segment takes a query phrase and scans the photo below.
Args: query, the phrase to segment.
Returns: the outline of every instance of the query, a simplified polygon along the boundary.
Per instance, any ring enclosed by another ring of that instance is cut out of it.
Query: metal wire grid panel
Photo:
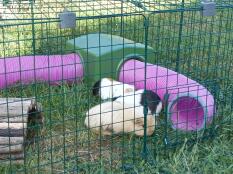
[[[200,2],[190,0],[185,2],[181,1],[69,1],[34,1],[4,1],[0,9],[3,9],[0,32],[0,57],[5,60],[15,56],[34,55],[43,55],[64,54],[71,52],[79,52],[81,48],[74,47],[67,49],[67,40],[91,33],[115,35],[152,47],[154,51],[147,49],[139,55],[147,58],[152,57],[153,63],[175,70],[197,81],[210,90],[216,100],[217,112],[210,127],[206,126],[203,131],[196,131],[192,133],[176,129],[172,129],[166,118],[166,106],[155,127],[155,133],[151,136],[139,138],[131,135],[123,135],[99,136],[92,133],[91,129],[87,129],[84,125],[85,113],[91,107],[102,102],[99,97],[92,97],[92,86],[85,82],[91,75],[85,74],[83,81],[76,84],[79,78],[72,79],[75,83],[68,85],[64,82],[68,79],[62,79],[59,86],[53,86],[41,81],[33,81],[29,84],[19,83],[2,89],[0,95],[5,98],[16,97],[20,98],[33,97],[42,104],[45,121],[43,130],[35,136],[35,144],[28,146],[24,146],[23,157],[18,159],[21,165],[15,165],[16,158],[12,156],[2,159],[5,164],[0,166],[6,171],[13,173],[42,173],[92,173],[104,170],[116,173],[122,170],[130,171],[141,164],[143,159],[156,165],[156,156],[160,153],[166,153],[169,148],[173,148],[187,140],[191,143],[201,139],[207,139],[215,134],[219,125],[224,122],[231,122],[233,105],[232,82],[230,78],[233,73],[232,68],[232,21],[233,17],[231,1],[217,1],[218,10],[215,17],[203,17],[200,13]],[[65,8],[77,13],[76,29],[60,29],[57,15]],[[118,55],[110,54],[108,59],[104,59],[100,50],[96,60],[102,62],[99,66],[109,65],[116,60]],[[110,76],[118,70],[113,67],[112,72],[100,71],[96,74],[99,78]],[[122,58],[126,56],[125,48],[129,45],[124,41],[121,45],[124,51],[120,54]],[[88,64],[95,64],[91,55],[87,54]],[[115,47],[112,37],[110,47]],[[106,46],[101,46],[97,49],[104,50]],[[142,83],[151,79],[146,77]],[[0,75],[6,77],[6,72]],[[10,141],[6,148],[11,146]],[[87,47],[86,52],[92,47]],[[159,86],[153,87],[159,90]]]

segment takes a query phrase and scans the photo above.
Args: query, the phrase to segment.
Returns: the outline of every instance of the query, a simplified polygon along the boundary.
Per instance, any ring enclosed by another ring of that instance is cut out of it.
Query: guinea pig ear
[[[96,96],[100,94],[101,82],[101,80],[98,80],[94,85],[92,91],[93,95]]]
[[[132,88],[126,88],[124,91],[125,93],[134,92],[134,89]]]

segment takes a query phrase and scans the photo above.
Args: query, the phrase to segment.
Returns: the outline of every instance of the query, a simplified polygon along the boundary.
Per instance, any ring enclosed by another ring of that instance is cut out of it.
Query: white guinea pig
[[[134,133],[138,136],[143,136],[144,134],[144,127],[145,125],[144,120],[144,116],[137,112],[134,107],[130,107],[116,101],[110,101],[95,106],[88,110],[87,114],[86,112],[85,125],[92,131],[98,134],[104,135],[108,135],[124,133]],[[146,118],[147,122],[146,127],[146,134],[149,136],[153,134],[155,127],[155,117],[150,114],[148,114]]]

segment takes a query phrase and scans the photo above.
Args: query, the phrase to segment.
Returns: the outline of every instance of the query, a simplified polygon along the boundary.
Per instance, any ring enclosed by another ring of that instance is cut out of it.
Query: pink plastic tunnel
[[[56,85],[64,81],[68,83],[71,83],[78,80],[82,79],[84,71],[80,56],[76,54],[67,54],[65,55],[47,55],[25,56],[5,58],[0,58],[0,89],[4,89],[17,83],[26,84],[33,82],[37,82],[41,81],[44,82],[48,82],[49,84]]]
[[[162,100],[164,98],[165,94],[169,94],[168,105],[167,107],[168,113],[167,117],[173,128],[185,131],[189,131],[200,130],[206,127],[207,124],[211,123],[215,112],[214,99],[210,92],[206,88],[199,84],[195,81],[190,79],[183,75],[163,67],[147,63],[145,67],[145,63],[138,60],[131,59],[125,62],[121,67],[119,73],[119,80],[126,83],[135,85],[136,89],[143,89],[145,84],[146,84],[146,89],[152,90],[157,93]],[[145,74],[146,76],[146,83],[145,81]]]

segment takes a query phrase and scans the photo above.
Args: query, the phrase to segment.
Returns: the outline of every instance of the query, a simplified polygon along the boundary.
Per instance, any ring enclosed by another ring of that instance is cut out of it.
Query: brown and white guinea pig
[[[147,104],[148,110],[148,114],[154,115],[155,116],[159,116],[163,106],[160,97],[154,92],[150,90],[146,90],[142,89],[132,92],[129,92],[120,97],[116,99],[116,101],[127,105],[131,107],[135,107],[136,111],[142,115],[144,114],[144,105]]]
[[[124,95],[126,93],[135,91],[135,89],[133,85],[125,84],[118,81],[114,80],[110,78],[102,78],[94,84],[92,91],[94,96],[100,96],[102,100],[110,99],[114,99]]]
[[[109,101],[95,106],[90,109],[86,112],[85,125],[92,131],[97,134],[106,135],[118,134],[123,133],[135,133],[135,135],[139,136],[143,136],[144,134],[144,116],[137,112],[134,107],[131,107],[125,104],[125,105],[116,101]],[[152,135],[154,131],[155,127],[155,118],[153,115],[149,114],[147,116],[147,123],[146,132],[148,136]]]

